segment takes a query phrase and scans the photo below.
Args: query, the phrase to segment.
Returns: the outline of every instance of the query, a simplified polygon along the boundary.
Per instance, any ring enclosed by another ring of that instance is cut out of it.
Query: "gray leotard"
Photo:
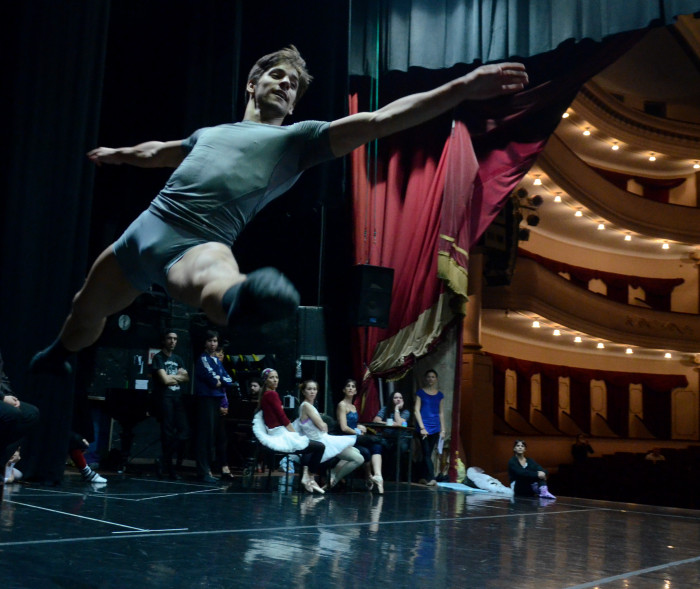
[[[205,242],[220,242],[231,246],[244,226],[266,205],[291,187],[305,169],[333,157],[328,136],[329,122],[307,121],[288,126],[277,126],[245,121],[200,129],[183,142],[183,150],[188,154],[146,211],[136,219],[114,245],[115,255],[130,281],[138,289],[145,290],[154,283],[166,288],[168,270],[190,248]]]

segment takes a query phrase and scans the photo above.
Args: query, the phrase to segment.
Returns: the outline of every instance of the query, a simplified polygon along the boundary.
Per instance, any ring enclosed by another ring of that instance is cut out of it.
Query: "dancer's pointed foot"
[[[249,273],[245,280],[231,287],[224,296],[224,308],[227,314],[229,327],[235,327],[238,323],[251,324],[257,324],[270,322],[286,318],[294,314],[300,303],[299,293],[290,281],[276,269],[268,267]]]
[[[73,371],[72,366],[66,357],[71,354],[59,344],[55,343],[50,346],[36,353],[30,362],[28,371],[32,374],[47,374],[57,376],[67,376],[71,375]]]

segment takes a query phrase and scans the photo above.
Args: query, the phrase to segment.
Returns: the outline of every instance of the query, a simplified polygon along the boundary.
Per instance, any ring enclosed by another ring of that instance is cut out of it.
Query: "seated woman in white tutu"
[[[329,487],[333,487],[346,476],[364,463],[362,455],[358,449],[354,447],[356,440],[356,435],[328,435],[328,427],[321,417],[314,403],[318,393],[318,384],[312,380],[302,382],[300,399],[301,401],[299,418],[297,422],[299,432],[311,439],[323,443],[325,450],[322,459],[323,463],[335,457],[339,459],[338,463],[330,472]]]
[[[302,484],[309,493],[317,492],[323,494],[324,492],[312,476],[319,473],[319,467],[325,448],[321,442],[311,440],[307,437],[301,435],[296,432],[284,412],[280,398],[276,390],[279,383],[278,373],[274,369],[266,368],[261,373],[265,391],[261,396],[259,402],[259,409],[255,414],[253,420],[253,431],[256,437],[264,446],[278,452],[293,453],[300,454],[303,468]]]

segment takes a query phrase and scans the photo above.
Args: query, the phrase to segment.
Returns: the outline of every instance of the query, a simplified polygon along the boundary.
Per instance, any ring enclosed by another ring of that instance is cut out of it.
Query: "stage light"
[[[630,241],[632,240],[632,236],[630,234],[626,234],[624,238],[625,241]]]
[[[586,127],[582,134],[585,136],[590,136],[591,134],[590,128],[588,127]]]
[[[652,162],[656,161],[656,157],[654,153],[655,152],[651,152],[651,154],[648,159],[649,159],[650,162]]]
[[[561,333],[559,329],[554,329],[553,332],[553,336],[561,336]]]
[[[604,343],[600,342],[598,342],[597,347],[599,349],[604,349],[605,347]]]
[[[599,223],[597,227],[597,229],[601,231],[605,229],[605,227],[604,223]]]
[[[662,249],[667,250],[670,248],[668,242],[664,241],[662,245]]]
[[[632,349],[632,348],[627,347],[625,353],[629,355],[630,355],[634,353]]]
[[[614,152],[615,151],[619,150],[620,147],[617,141],[616,141],[612,144],[611,148]]]
[[[580,336],[576,336],[574,339],[574,343],[580,343],[582,342],[582,338]]]
[[[671,353],[667,352],[664,354],[664,358],[667,359],[671,359],[672,357]]]
[[[700,162],[697,160],[695,160],[695,162],[693,166],[694,169],[700,169]]]
[[[581,210],[577,210],[575,213],[575,216],[578,217],[582,217],[583,215],[582,211]]]
[[[540,322],[536,320],[534,320],[532,324],[532,327],[535,328],[540,328]]]
[[[562,114],[562,118],[564,119],[569,118],[570,114],[569,112],[565,112]]]
[[[556,194],[554,198],[554,202],[559,203],[563,202],[560,194]]]
[[[533,183],[533,185],[537,186],[541,186],[542,185],[542,181],[539,176],[540,175],[537,175]]]

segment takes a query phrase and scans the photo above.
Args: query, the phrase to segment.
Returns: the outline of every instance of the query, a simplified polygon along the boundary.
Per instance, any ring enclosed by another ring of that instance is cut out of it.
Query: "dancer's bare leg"
[[[98,256],[91,269],[82,288],[74,297],[71,311],[62,328],[58,339],[47,348],[36,354],[30,363],[30,371],[37,373],[67,374],[72,370],[67,362],[70,354],[78,351],[94,343],[102,333],[107,317],[130,305],[140,293],[127,279],[117,261],[111,245]]]
[[[72,309],[60,333],[60,340],[69,351],[78,351],[93,344],[102,333],[107,317],[129,306],[141,293],[128,281],[116,259],[112,246],[108,246],[96,259],[81,290],[74,297]]]
[[[221,243],[211,242],[189,249],[180,260],[171,267],[167,277],[169,294],[174,298],[191,306],[202,309],[212,322],[224,326],[227,322],[227,315],[223,308],[222,301],[225,294],[231,287],[245,280],[246,275],[241,274],[237,263],[230,248]]]
[[[211,242],[196,246],[187,251],[181,259],[173,265],[168,274],[168,291],[174,298],[195,307],[201,308],[212,322],[221,325],[231,324],[241,320],[261,322],[282,318],[293,313],[299,304],[299,295],[291,283],[273,268],[265,268],[246,275],[241,273],[230,248],[222,243]]]

